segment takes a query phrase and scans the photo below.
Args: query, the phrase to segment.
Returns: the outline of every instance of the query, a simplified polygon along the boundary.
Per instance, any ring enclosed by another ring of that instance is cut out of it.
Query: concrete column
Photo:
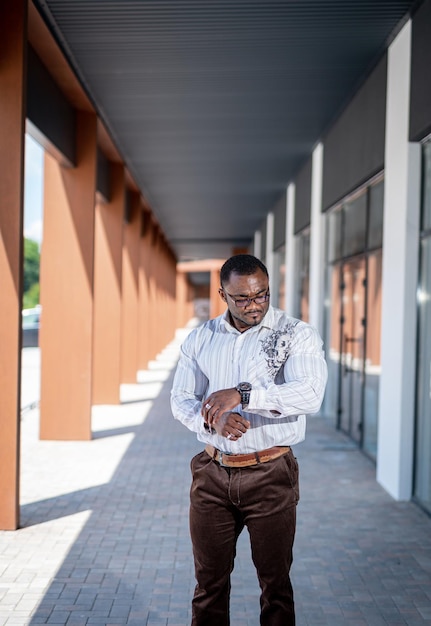
[[[94,224],[97,153],[96,116],[92,113],[79,111],[77,115],[77,128],[76,145],[77,165],[73,168],[65,168],[45,152],[44,185],[44,232],[41,256],[41,298],[42,310],[40,336],[41,362],[40,435],[42,439],[67,440],[87,440],[91,438],[92,366]]]
[[[294,228],[295,206],[295,194],[296,188],[294,182],[287,187],[286,202],[286,226],[285,265],[286,269],[285,276],[286,311],[292,316],[295,304],[295,278],[296,274],[295,261],[295,243]]]
[[[409,20],[389,48],[388,57],[385,163],[384,224],[383,235],[381,367],[377,465],[377,480],[395,499],[406,500],[411,498],[413,462],[416,342],[416,290],[417,286],[420,198],[420,146],[408,143],[410,78],[411,23]]]
[[[311,207],[310,250],[310,274],[309,297],[309,315],[310,323],[317,328],[323,336],[323,307],[324,285],[324,222],[322,214],[322,201],[323,145],[319,143],[314,150],[312,156],[312,174]]]
[[[93,354],[93,404],[117,404],[120,399],[120,368],[122,276],[122,241],[125,189],[124,165],[115,163],[110,163],[110,199],[108,203],[97,202],[96,206],[95,233],[94,302]]]
[[[256,231],[254,235],[254,248],[253,255],[258,258],[261,259],[262,249],[262,235],[261,231]]]
[[[121,383],[136,383],[138,367],[138,323],[139,307],[138,296],[140,240],[141,218],[140,213],[141,207],[139,193],[130,193],[130,221],[124,224],[123,235],[122,286],[121,319]]]
[[[15,530],[19,523],[19,476],[20,420],[21,346],[22,270],[23,204],[25,109],[27,11],[27,2],[20,0],[3,0],[0,4],[0,39],[1,43],[0,66],[0,195],[2,206],[0,213],[0,279],[2,302],[0,333],[0,458],[1,462],[0,481],[0,530]]]
[[[275,277],[274,274],[274,214],[271,212],[267,214],[266,221],[266,262],[265,264],[267,268],[269,276],[269,283],[270,293],[275,293],[276,289],[274,282]]]

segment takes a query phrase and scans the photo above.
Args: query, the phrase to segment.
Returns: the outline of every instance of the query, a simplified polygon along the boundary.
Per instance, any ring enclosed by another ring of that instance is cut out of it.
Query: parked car
[[[39,347],[39,334],[41,310],[41,306],[37,305],[35,308],[25,309],[22,312],[22,347]]]

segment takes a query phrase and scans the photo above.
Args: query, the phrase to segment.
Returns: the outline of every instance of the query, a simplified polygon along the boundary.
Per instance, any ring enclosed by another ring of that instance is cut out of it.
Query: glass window
[[[296,248],[297,258],[296,268],[298,268],[298,272],[296,280],[296,291],[295,316],[307,322],[309,321],[309,280],[310,248],[310,235],[308,231],[298,235]]]
[[[431,229],[431,142],[429,142],[424,145],[423,152],[423,202],[422,225],[422,229],[425,230]]]
[[[327,263],[326,269],[325,318],[325,346],[329,375],[324,407],[325,413],[335,418],[336,425],[350,435],[371,457],[376,458],[378,421],[378,406],[380,379],[381,266],[382,259],[384,183],[381,179],[364,187],[331,211],[326,218]]]
[[[384,181],[382,180],[370,187],[369,194],[369,223],[368,246],[370,250],[378,248],[382,246],[383,236],[383,224],[384,202]]]
[[[342,241],[343,245],[343,256],[346,256],[361,252],[365,249],[366,237],[367,215],[367,195],[365,191],[359,196],[344,204],[344,229]]]
[[[327,258],[328,262],[332,262],[341,258],[342,253],[341,246],[342,236],[341,238],[342,220],[342,213],[340,209],[331,212],[327,217],[328,223],[327,233],[328,231],[327,240],[328,244],[327,251]]]
[[[342,263],[340,278],[340,287],[342,303],[342,312],[340,322],[341,340],[340,344],[342,369],[340,382],[339,411],[339,426],[356,441],[360,441],[363,404],[362,392],[364,359],[364,331],[366,271],[366,264],[364,256],[356,256]]]
[[[274,286],[275,294],[271,293],[271,303],[275,306],[283,310],[286,310],[285,293],[285,277],[286,273],[285,260],[285,245],[283,245],[274,252]]]
[[[416,439],[415,472],[415,495],[425,508],[431,513],[431,237],[422,241],[421,255],[420,284],[418,292],[419,323],[418,328],[419,337],[418,346],[417,395],[417,416]]]
[[[382,290],[382,250],[380,249],[369,255],[367,267],[367,299],[366,322],[366,348],[364,394],[364,420],[363,445],[364,449],[374,460],[377,455],[377,439],[379,395],[381,372],[380,350],[381,344],[381,312]]]
[[[325,293],[325,341],[324,346],[328,370],[328,379],[324,401],[324,409],[325,415],[333,417],[335,426],[338,413],[338,392],[339,394],[340,356],[341,351],[340,342],[340,327],[339,323],[341,314],[340,269],[338,265],[328,265],[326,270]]]

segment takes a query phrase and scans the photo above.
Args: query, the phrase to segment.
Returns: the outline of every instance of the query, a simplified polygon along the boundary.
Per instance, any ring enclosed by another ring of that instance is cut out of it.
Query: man
[[[289,575],[296,522],[296,505],[299,499],[297,461],[290,447],[305,438],[305,414],[317,412],[321,406],[327,377],[327,370],[320,337],[313,327],[270,305],[268,271],[260,260],[250,255],[236,255],[227,260],[221,269],[219,294],[228,307],[224,314],[196,328],[183,343],[171,394],[173,416],[197,434],[198,440],[205,444],[205,450],[193,458],[191,464],[193,477],[191,490],[190,525],[197,583],[192,605],[192,626],[229,626],[230,575],[233,569],[237,538],[246,525],[249,532],[253,559],[261,589],[261,626],[289,626],[295,624],[293,593]]]

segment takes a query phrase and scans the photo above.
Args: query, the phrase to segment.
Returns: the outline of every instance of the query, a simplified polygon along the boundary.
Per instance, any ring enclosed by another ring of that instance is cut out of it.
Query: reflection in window
[[[342,221],[342,212],[340,208],[328,214],[328,226],[327,230],[328,234],[327,241],[327,258],[330,263],[341,258],[342,254],[342,239],[341,235]]]
[[[343,256],[349,256],[361,252],[365,249],[366,243],[367,209],[367,194],[364,192],[356,198],[344,204],[343,211],[344,215],[343,234],[342,243],[343,241]]]
[[[379,395],[379,387],[381,371],[381,318],[382,296],[382,249],[369,254],[367,272],[367,300],[366,323],[366,350],[364,392],[363,445],[364,449],[372,458],[376,458],[377,450],[378,409]]]
[[[340,269],[339,265],[327,265],[325,286],[324,314],[325,312],[325,352],[328,369],[328,378],[324,401],[324,407],[325,415],[331,416],[334,420],[334,427],[338,416],[338,401],[341,347],[340,346],[340,324],[341,301],[340,278]]]
[[[418,313],[418,350],[417,355],[416,428],[415,473],[414,495],[424,507],[431,513],[431,231],[431,143],[424,145],[424,153],[422,223],[423,228],[420,255],[420,270],[419,285],[417,297]]]
[[[310,253],[310,235],[309,230],[301,233],[297,238],[297,244],[296,248],[297,260],[295,265],[298,269],[296,280],[296,289],[295,316],[307,322],[309,321],[309,275]]]
[[[419,308],[418,372],[417,383],[417,423],[415,495],[431,513],[431,375],[430,371],[431,353],[431,237],[422,242],[421,261],[421,277],[418,302]]]
[[[383,212],[383,179],[379,178],[344,200],[327,214],[325,309],[325,346],[329,372],[329,377],[324,408],[326,414],[334,418],[336,423],[372,457],[376,458],[377,440],[379,383],[380,385],[381,295]]]
[[[431,229],[431,142],[429,142],[424,145],[423,152],[423,198],[422,221],[422,230],[426,230]]]
[[[383,227],[384,205],[384,184],[382,180],[376,184],[371,186],[369,192],[369,218],[368,247],[371,250],[382,246],[383,238]]]
[[[271,295],[271,303],[275,306],[283,310],[286,310],[285,292],[285,277],[286,273],[285,260],[285,245],[283,245],[274,252],[274,279],[273,281],[275,293]]]

